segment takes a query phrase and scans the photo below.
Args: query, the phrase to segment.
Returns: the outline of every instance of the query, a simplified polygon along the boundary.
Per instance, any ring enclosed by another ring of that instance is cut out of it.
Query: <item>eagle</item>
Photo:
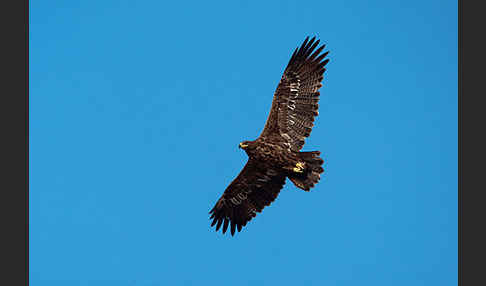
[[[322,166],[324,162],[319,151],[304,152],[300,151],[312,130],[314,119],[318,114],[319,90],[322,86],[323,76],[329,59],[325,59],[329,52],[321,53],[326,45],[318,47],[320,40],[306,38],[303,43],[295,49],[285,69],[274,94],[270,112],[263,130],[258,138],[253,141],[244,141],[239,144],[239,148],[243,149],[249,157],[246,164],[239,174],[229,185],[210,211],[211,227],[216,226],[216,232],[221,228],[224,235],[230,226],[232,237],[236,230],[240,231],[253,218],[276,199],[287,178],[297,187],[305,191],[310,191],[320,179],[320,174],[324,172]]]

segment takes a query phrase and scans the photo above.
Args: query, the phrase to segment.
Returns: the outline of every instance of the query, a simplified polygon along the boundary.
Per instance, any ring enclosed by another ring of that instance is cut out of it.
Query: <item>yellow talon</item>
[[[303,169],[305,167],[305,163],[301,162],[299,162],[296,164],[296,168],[297,167],[301,169]]]
[[[299,162],[295,165],[297,166],[293,168],[293,171],[298,173],[302,173],[305,166],[305,163],[301,162]]]
[[[304,171],[300,168],[295,167],[294,169],[293,167],[293,171],[298,173],[302,173]]]

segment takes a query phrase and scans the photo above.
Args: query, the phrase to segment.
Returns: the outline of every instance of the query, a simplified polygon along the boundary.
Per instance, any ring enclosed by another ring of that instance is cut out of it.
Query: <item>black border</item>
[[[481,102],[486,94],[484,87],[485,77],[484,67],[486,66],[485,55],[486,47],[484,39],[484,27],[486,27],[484,11],[480,1],[459,1],[458,10],[459,29],[458,42],[459,47],[458,62],[458,105],[459,109],[458,156],[458,181],[459,185],[458,196],[459,203],[458,208],[458,275],[459,285],[486,285],[486,277],[484,257],[486,256],[485,245],[486,241],[484,217],[485,218],[486,200],[484,195],[486,190],[484,170],[486,139],[484,135],[485,113],[485,105]]]
[[[0,115],[2,119],[1,142],[1,154],[2,170],[0,191],[1,197],[0,213],[2,222],[0,234],[3,246],[1,256],[2,260],[0,280],[0,285],[28,285],[29,266],[28,261],[28,225],[29,214],[28,209],[28,159],[29,144],[28,139],[28,94],[29,90],[28,83],[29,19],[28,0],[21,1],[0,1],[0,6],[2,26],[1,40],[2,54],[1,75]]]

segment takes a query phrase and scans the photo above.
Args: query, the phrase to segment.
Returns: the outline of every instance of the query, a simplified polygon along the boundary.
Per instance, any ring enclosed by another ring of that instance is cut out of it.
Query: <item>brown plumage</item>
[[[319,151],[305,152],[300,152],[305,142],[305,138],[309,136],[312,130],[314,119],[318,114],[319,89],[322,85],[323,76],[328,59],[323,60],[329,52],[321,53],[326,45],[319,46],[319,40],[307,37],[301,46],[294,51],[275,92],[270,113],[263,131],[257,139],[240,143],[240,148],[244,149],[250,158],[240,173],[227,188],[210,212],[212,221],[211,226],[216,226],[216,232],[221,228],[224,234],[230,226],[232,236],[236,230],[240,231],[254,216],[274,201],[288,178],[299,188],[308,191],[319,181],[323,163]]]

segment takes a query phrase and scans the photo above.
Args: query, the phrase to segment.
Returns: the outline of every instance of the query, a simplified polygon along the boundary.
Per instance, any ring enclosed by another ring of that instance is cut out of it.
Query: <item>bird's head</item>
[[[243,141],[239,143],[239,148],[246,150],[251,148],[252,144],[251,143],[253,142],[247,141]]]

